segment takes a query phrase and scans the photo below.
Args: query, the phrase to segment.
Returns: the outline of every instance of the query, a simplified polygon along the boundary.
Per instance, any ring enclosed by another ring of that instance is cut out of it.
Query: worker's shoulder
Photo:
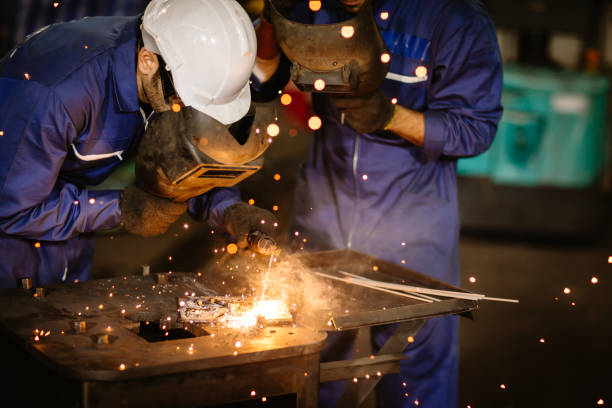
[[[410,0],[400,2],[399,7],[400,14],[403,16],[412,16],[424,20],[431,26],[442,26],[450,24],[465,24],[480,21],[483,17],[488,18],[486,11],[481,1],[477,0]]]
[[[8,60],[2,76],[31,80],[49,88],[54,88],[78,72],[85,70],[94,71],[104,69],[103,65],[112,60],[114,50],[137,35],[137,17],[91,17],[48,26],[31,35],[7,56]],[[90,79],[98,79],[93,74]]]

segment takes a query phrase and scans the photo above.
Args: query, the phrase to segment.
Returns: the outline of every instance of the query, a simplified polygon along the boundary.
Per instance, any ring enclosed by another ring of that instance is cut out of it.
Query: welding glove
[[[120,198],[119,204],[121,211],[120,225],[129,233],[146,237],[163,234],[168,228],[172,224],[186,211],[187,207],[186,203],[176,203],[164,198],[160,198],[150,194],[135,186],[130,186],[125,188]]]
[[[266,210],[243,202],[239,202],[226,208],[223,215],[223,222],[228,232],[236,238],[236,244],[241,248],[245,248],[249,246],[249,237],[260,235],[270,237],[275,243],[278,242],[279,234],[276,217],[270,212]],[[252,247],[252,249],[264,255],[274,252],[276,252],[277,248],[269,248],[272,252],[264,253],[256,247]]]
[[[332,103],[337,110],[344,122],[360,133],[372,133],[380,130],[384,130],[390,123],[393,117],[395,110],[395,105],[391,103],[390,99],[382,90],[377,90],[372,93],[360,96],[355,96],[335,95],[331,97]]]

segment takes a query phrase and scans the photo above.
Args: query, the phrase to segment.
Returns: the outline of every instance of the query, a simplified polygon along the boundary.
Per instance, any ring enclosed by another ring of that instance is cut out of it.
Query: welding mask
[[[230,125],[226,125],[207,115],[189,107],[182,108],[179,112],[170,111],[157,113],[147,128],[138,147],[135,166],[136,180],[141,187],[152,194],[178,202],[182,202],[206,192],[215,187],[231,187],[259,170],[263,164],[262,154],[271,142],[270,129],[276,126],[276,113],[273,104],[252,105],[248,113],[240,120]]]
[[[279,46],[292,63],[291,78],[300,89],[306,91],[318,91],[333,93],[361,95],[370,93],[379,88],[389,69],[389,55],[374,19],[370,0],[367,0],[355,16],[342,22],[321,25],[305,24],[290,20],[289,16],[298,2],[294,0],[265,0],[268,4],[270,21],[274,26]]]

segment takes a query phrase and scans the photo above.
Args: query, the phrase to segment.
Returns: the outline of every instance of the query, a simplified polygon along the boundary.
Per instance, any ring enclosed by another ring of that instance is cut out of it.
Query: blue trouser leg
[[[327,344],[321,352],[321,362],[343,360],[350,359],[354,352],[355,341],[357,334],[357,330],[350,330],[341,332],[328,332]],[[319,403],[320,407],[329,408],[334,407],[340,399],[344,391],[346,380],[327,382],[320,384]]]
[[[377,406],[386,408],[395,407],[408,407],[415,408],[415,399],[419,406],[430,408],[453,408],[457,406],[458,355],[458,319],[455,315],[428,319],[422,328],[414,337],[414,342],[409,344],[403,354],[409,357],[400,363],[400,374],[385,375],[376,388],[377,398]],[[372,328],[373,353],[377,352],[392,334],[394,326],[381,326]]]

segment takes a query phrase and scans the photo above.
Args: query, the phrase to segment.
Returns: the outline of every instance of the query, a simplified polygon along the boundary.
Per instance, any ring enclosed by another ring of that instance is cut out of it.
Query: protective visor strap
[[[166,64],[162,56],[156,54],[158,59],[160,76],[161,80],[164,99],[169,104],[169,97],[177,95],[173,82],[171,74],[166,68]]]

